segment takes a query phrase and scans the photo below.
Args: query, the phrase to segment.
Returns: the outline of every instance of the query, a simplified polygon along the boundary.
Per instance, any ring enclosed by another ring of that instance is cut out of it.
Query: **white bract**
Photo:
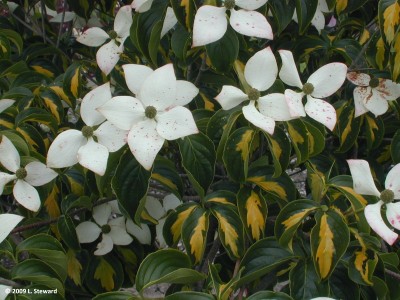
[[[277,93],[269,94],[264,96],[260,96],[260,92],[265,91],[272,86],[276,79],[278,72],[278,67],[274,55],[269,47],[258,52],[247,61],[244,72],[244,77],[251,88],[248,94],[233,86],[223,86],[221,93],[215,97],[225,111],[238,105],[244,101],[250,100],[250,103],[242,108],[243,113],[246,119],[251,123],[269,133],[273,134],[275,126],[275,121],[287,121],[292,119],[285,99],[285,95]],[[256,106],[258,104],[258,110]]]
[[[7,214],[0,214],[0,225],[1,223],[0,232],[0,245],[3,241],[17,225],[24,217],[18,215],[5,213]]]
[[[100,256],[104,255],[112,251],[114,245],[129,245],[133,240],[126,230],[125,217],[119,217],[115,216],[121,212],[117,208],[117,201],[115,200],[108,203],[99,205],[93,208],[93,213],[92,215],[95,222],[87,221],[80,223],[76,228],[76,232],[80,243],[92,243],[102,234],[102,241],[97,246],[97,250],[93,253]]]
[[[98,27],[93,27],[88,29],[77,38],[77,41],[85,45],[93,47],[104,45],[98,49],[96,56],[96,60],[99,67],[107,76],[118,62],[120,57],[120,55],[124,49],[123,45],[130,32],[130,28],[132,24],[132,19],[131,6],[127,5],[120,8],[114,20],[114,30],[108,33]],[[112,40],[103,45],[109,38]]]
[[[349,72],[347,75],[347,79],[354,84],[358,86],[353,90],[353,95],[355,106],[355,118],[369,111],[370,111],[376,116],[382,115],[388,110],[389,106],[388,101],[396,100],[400,95],[400,84],[395,83],[388,79],[375,78],[367,74],[354,72]]]
[[[318,30],[319,34],[323,28],[324,30],[325,24],[325,18],[324,13],[327,13],[331,11],[328,7],[326,0],[318,0],[317,8],[313,18],[310,23]],[[293,20],[297,23],[298,23],[297,13],[296,9],[293,16]]]
[[[0,102],[0,113],[2,112],[13,105],[15,102],[15,100],[9,99],[1,99]]]
[[[228,23],[226,13],[229,9],[230,13],[229,21],[232,28],[237,32],[243,35],[254,37],[263,38],[272,40],[273,36],[272,29],[265,16],[255,10],[267,3],[267,0],[225,0],[224,7],[217,7],[209,5],[201,6],[196,13],[193,28],[193,47],[202,46],[216,41],[222,38],[227,30]],[[238,10],[234,9],[235,5],[243,9]]]
[[[48,183],[57,177],[57,173],[42,163],[36,161],[28,163],[25,167],[21,167],[19,153],[15,147],[5,135],[1,136],[0,149],[0,162],[6,169],[15,174],[11,174],[0,172],[0,195],[3,193],[5,185],[11,181],[15,181],[13,189],[13,193],[15,200],[27,209],[35,212],[39,210],[41,203],[39,195],[34,186],[41,186]]]
[[[97,108],[112,98],[109,82],[96,88],[87,94],[82,101],[80,110],[81,118],[87,126],[84,126],[81,131],[73,129],[67,130],[58,135],[51,145],[48,152],[47,159],[47,166],[54,168],[60,168],[69,167],[79,162],[84,167],[100,175],[104,175],[106,169],[109,152],[114,152],[120,149],[126,142],[127,131],[122,130],[116,127],[106,120],[103,115],[98,112]],[[93,128],[98,125],[97,129]]]
[[[381,211],[382,204],[385,204],[386,208],[386,215],[387,219],[392,226],[400,231],[400,202],[392,203],[393,199],[400,199],[400,164],[395,165],[388,173],[385,182],[385,191],[380,192],[375,185],[368,161],[352,159],[347,161],[349,165],[351,174],[353,178],[353,184],[355,192],[365,195],[372,195],[381,198],[376,204],[370,204],[365,207],[364,213],[367,221],[372,229],[389,244],[392,245],[398,238],[398,234],[392,231],[386,224],[382,218]]]
[[[285,90],[285,94],[289,109],[292,117],[305,117],[306,115],[321,123],[332,131],[337,121],[336,112],[333,106],[329,103],[321,99],[329,96],[336,92],[342,85],[346,78],[347,66],[342,63],[330,63],[321,67],[310,76],[304,86],[300,79],[293,56],[292,52],[285,50],[279,50],[282,61],[282,67],[279,74],[281,80],[288,85],[298,87],[302,92],[296,92],[289,89]],[[304,107],[302,101],[305,95],[307,96],[307,101]]]
[[[131,151],[137,160],[145,169],[149,170],[152,166],[157,154],[162,147],[165,140],[173,140],[197,133],[199,133],[191,112],[192,111],[182,106],[187,104],[198,94],[198,90],[192,83],[181,80],[176,80],[173,65],[171,64],[166,65],[154,71],[150,68],[142,65],[129,64],[123,66],[126,82],[128,87],[137,97],[125,96],[118,96],[113,98],[97,109],[114,125],[123,130],[129,130],[127,141]]]
[[[0,284],[0,300],[5,300],[8,296],[13,287]]]
[[[137,12],[142,13],[148,11],[151,7],[152,4],[154,0],[135,0],[131,3],[131,7]]]

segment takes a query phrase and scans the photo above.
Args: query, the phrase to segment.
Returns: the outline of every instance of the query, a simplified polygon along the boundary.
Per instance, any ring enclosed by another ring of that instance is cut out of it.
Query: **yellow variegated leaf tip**
[[[173,242],[175,243],[178,241],[181,234],[182,225],[183,223],[188,217],[191,213],[195,207],[196,206],[192,206],[190,207],[189,207],[185,210],[179,213],[176,220],[172,226],[171,227],[171,232],[173,236]]]
[[[195,264],[201,262],[202,257],[204,250],[206,233],[206,227],[207,217],[205,213],[198,219],[198,222],[196,226],[193,231],[193,233],[190,239],[191,253],[195,258]]]
[[[380,37],[376,45],[377,49],[376,58],[376,62],[380,70],[381,68],[381,71],[384,67],[385,53],[385,47],[384,42],[382,37]]]
[[[376,120],[372,118],[367,115],[366,118],[366,120],[369,126],[370,130],[371,140],[374,141],[375,141],[376,138],[374,130],[378,130],[379,129]]]
[[[309,209],[305,209],[295,214],[294,214],[284,221],[282,223],[285,227],[286,230],[295,226],[303,219],[306,214],[313,210],[315,210],[315,208],[307,208]]]
[[[151,177],[155,180],[156,180],[167,186],[171,189],[174,190],[178,190],[177,186],[168,178],[163,176],[160,174],[156,173],[152,173]]]
[[[282,149],[278,142],[274,140],[271,140],[272,146],[272,150],[275,155],[278,159],[281,157],[282,153]]]
[[[228,199],[221,197],[214,197],[210,199],[206,202],[213,202],[217,203],[230,205],[234,205],[234,204],[228,201]]]
[[[187,28],[188,28],[192,27],[190,25],[189,12],[190,14],[190,1],[192,0],[182,0],[180,6],[184,7],[185,11],[185,23]]]
[[[374,284],[369,280],[369,270],[368,257],[366,253],[366,248],[364,248],[360,251],[356,251],[355,254],[356,256],[354,264],[355,264],[355,267],[359,272],[361,276],[365,283],[366,283],[370,285]]]
[[[249,129],[250,130],[246,130],[242,136],[241,140],[236,144],[236,151],[241,152],[241,154],[243,161],[246,161],[248,156],[249,156],[250,147],[250,143],[253,137],[253,130]]]
[[[200,95],[202,98],[204,102],[204,107],[206,110],[213,111],[215,110],[215,106],[214,104],[205,94],[201,93],[200,94]]]
[[[301,135],[293,126],[294,125],[288,124],[288,127],[290,135],[293,141],[298,144],[303,144],[305,140],[304,139]]]
[[[287,194],[285,190],[282,186],[275,182],[269,181],[264,181],[266,180],[264,176],[256,176],[248,178],[248,182],[252,182],[256,184],[264,190],[268,192],[270,192],[274,193],[280,197],[282,199],[287,199]]]
[[[52,114],[57,120],[58,122],[62,121],[60,119],[60,116],[57,109],[57,105],[50,99],[46,97],[43,98],[45,104],[50,110]]]
[[[352,129],[352,128],[353,114],[350,114],[346,126],[343,131],[341,135],[341,143],[343,144],[346,140],[349,134],[351,133]]]
[[[255,240],[259,240],[265,227],[265,218],[261,210],[262,207],[261,200],[258,194],[253,191],[251,191],[251,195],[250,196],[246,201],[246,203],[245,207],[247,212],[247,216],[246,221],[248,226],[251,228],[252,236]]]
[[[396,81],[400,75],[400,34],[398,33],[395,40],[394,47],[394,52],[395,54],[393,68],[392,75],[393,73],[393,80]]]
[[[337,0],[336,3],[336,8],[337,14],[338,14],[344,10],[345,10],[348,5],[348,0]]]
[[[359,202],[360,203],[364,206],[366,206],[368,203],[366,199],[362,196],[356,193],[353,189],[349,187],[341,186],[341,189],[345,190],[347,192],[357,199]]]
[[[239,236],[234,227],[229,223],[227,219],[223,217],[220,213],[216,212],[215,211],[221,229],[224,234],[225,239],[224,240],[224,244],[230,248],[232,253],[235,257],[239,257],[238,246],[237,248],[237,243]]]
[[[365,28],[359,40],[360,45],[363,45],[364,44],[369,40],[370,36],[370,32],[366,29]]]
[[[54,78],[54,73],[49,70],[42,67],[43,66],[36,65],[32,65],[34,66],[31,66],[35,71],[39,73],[52,78],[53,76]]]
[[[47,198],[44,203],[45,206],[47,211],[52,218],[56,218],[60,216],[61,213],[60,208],[58,204],[58,196],[59,190],[57,186],[55,184],[51,192]]]
[[[69,249],[66,254],[67,258],[67,273],[68,275],[73,281],[77,286],[81,286],[81,282],[82,266],[78,259],[77,259],[73,250]]]
[[[76,97],[78,97],[78,93],[80,78],[80,68],[77,68],[72,78],[71,79],[71,93]]]
[[[319,243],[316,254],[316,259],[320,273],[322,279],[325,279],[328,275],[330,271],[332,266],[333,256],[335,249],[333,241],[334,236],[331,230],[327,221],[327,216],[328,215],[324,214],[321,219],[320,229],[319,234]]]
[[[101,258],[98,267],[97,267],[94,275],[94,279],[99,280],[101,284],[101,285],[105,290],[110,291],[114,288],[114,275],[116,275],[115,271],[112,267],[105,259]]]
[[[388,43],[391,44],[394,39],[396,30],[395,26],[396,27],[400,22],[400,5],[397,0],[392,5],[388,6],[383,13],[384,22],[383,24],[385,36]]]

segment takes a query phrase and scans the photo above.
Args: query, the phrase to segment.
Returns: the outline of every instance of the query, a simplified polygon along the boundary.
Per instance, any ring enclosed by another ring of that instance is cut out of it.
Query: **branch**
[[[207,54],[205,52],[204,54],[200,68],[197,76],[195,80],[194,85],[197,86],[199,85],[202,73],[206,70],[207,70],[206,65],[207,58]]]
[[[17,288],[21,288],[24,287],[24,286],[16,282],[6,279],[0,277],[0,285],[4,285]]]
[[[387,274],[391,277],[395,279],[400,282],[400,274],[397,273],[388,269],[385,269],[385,273]]]

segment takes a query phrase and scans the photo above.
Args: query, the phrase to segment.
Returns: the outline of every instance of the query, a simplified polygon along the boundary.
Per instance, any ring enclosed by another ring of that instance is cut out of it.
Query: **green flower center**
[[[94,131],[92,127],[88,126],[84,126],[81,131],[83,136],[87,138],[89,138],[93,136]]]
[[[255,101],[259,99],[260,95],[260,91],[254,88],[251,88],[247,95],[248,95],[249,100],[253,100]]]
[[[111,39],[116,39],[118,36],[117,32],[113,31],[115,30],[111,30],[108,32],[108,36],[109,35]]]
[[[145,116],[150,119],[154,119],[156,117],[157,113],[157,109],[155,107],[151,106],[147,106],[145,110]]]
[[[25,168],[19,168],[16,172],[15,174],[17,178],[17,179],[21,179],[21,180],[25,179],[27,175],[27,170],[26,172]]]
[[[225,8],[229,10],[234,8],[236,4],[235,5],[235,0],[225,0],[224,4]]]
[[[110,225],[106,224],[102,226],[101,229],[102,233],[106,234],[110,233],[111,229]]]
[[[314,90],[314,86],[310,83],[305,83],[303,87],[303,91],[306,95],[310,95],[312,94]]]
[[[381,192],[380,197],[381,200],[385,203],[391,203],[394,199],[394,193],[393,191],[389,189],[385,189],[385,190]]]
[[[369,85],[371,88],[375,88],[379,86],[379,79],[377,78],[372,77],[370,80]]]

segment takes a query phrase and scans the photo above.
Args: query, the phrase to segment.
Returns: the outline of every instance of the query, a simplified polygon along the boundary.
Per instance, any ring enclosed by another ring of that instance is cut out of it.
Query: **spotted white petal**
[[[158,220],[162,218],[165,214],[166,212],[161,203],[159,200],[153,197],[147,197],[146,200],[145,207],[147,211],[154,219]]]
[[[167,213],[169,210],[173,210],[181,204],[181,202],[174,194],[170,194],[166,196],[162,199],[164,209]]]
[[[157,125],[155,121],[150,119],[147,119],[134,125],[130,131],[128,135],[128,144],[131,151],[137,160],[146,170],[150,170],[158,153],[162,147],[164,142],[164,138],[159,135],[156,129]]]
[[[104,255],[112,251],[113,247],[113,242],[111,236],[110,236],[106,234],[102,234],[102,241],[97,245],[97,249],[94,253],[95,255],[100,256]]]
[[[97,27],[93,27],[88,29],[84,32],[76,39],[78,42],[87,46],[93,47],[97,47],[105,43],[108,38],[109,40],[109,35],[102,29]]]
[[[141,226],[136,225],[132,220],[128,220],[126,223],[126,228],[127,232],[134,236],[141,244],[145,244],[150,245],[151,243],[151,233],[149,227],[145,224],[141,224]]]
[[[389,106],[388,101],[384,98],[381,95],[376,89],[372,88],[371,92],[368,96],[364,98],[363,103],[366,109],[367,109],[371,112],[376,116],[382,115],[383,114],[388,110]]]
[[[8,238],[7,237],[10,233],[18,224],[24,217],[18,215],[5,213],[6,214],[0,214],[0,225],[1,223],[0,232],[0,244],[2,243],[4,239]]]
[[[320,99],[316,99],[310,96],[307,96],[307,102],[304,108],[308,116],[309,116],[318,122],[322,124],[328,128],[332,131],[334,128],[337,120],[336,111],[332,105],[326,101]]]
[[[94,207],[92,215],[94,219],[99,226],[102,226],[107,224],[112,212],[112,206],[107,203],[105,203]]]
[[[17,179],[15,178],[17,177],[13,174],[9,174],[2,172],[0,172],[0,196],[3,193],[5,185],[13,180]]]
[[[363,115],[363,114],[368,112],[368,110],[365,106],[364,103],[364,99],[368,98],[372,93],[371,87],[367,87],[359,86],[354,89],[353,94],[355,109],[355,117],[357,117]]]
[[[158,242],[160,248],[164,248],[167,247],[167,244],[163,236],[163,229],[165,224],[166,218],[161,218],[156,226],[156,239]]]
[[[388,189],[392,190],[394,193],[395,199],[400,199],[400,164],[396,164],[388,173],[385,182],[385,188]]]
[[[297,93],[289,89],[285,90],[285,96],[289,111],[290,114],[293,118],[304,117],[306,116],[306,113],[304,107],[302,103],[302,99],[304,95],[303,93]]]
[[[149,75],[143,83],[140,89],[139,95],[137,95],[145,107],[149,106],[153,106],[158,110],[163,110],[171,106],[175,102],[176,98],[176,79],[174,71],[174,68],[172,64],[167,64],[157,69]]]
[[[352,83],[358,86],[366,87],[369,86],[369,81],[370,83],[371,78],[368,74],[355,72],[348,72],[347,75],[347,79]]]
[[[47,166],[53,168],[61,168],[73,166],[74,164],[78,163],[78,151],[80,147],[86,144],[87,140],[80,131],[74,129],[70,129],[59,134],[50,146],[47,156]]]
[[[380,79],[379,82],[379,86],[375,89],[380,92],[379,93],[381,97],[389,101],[394,100],[396,100],[399,96],[400,98],[400,84],[399,84],[387,79]]]
[[[81,243],[90,243],[95,241],[99,236],[101,232],[101,231],[100,227],[96,224],[92,222],[88,221],[87,221],[80,223],[76,228],[77,238],[78,236],[78,241]]]
[[[260,113],[277,121],[289,121],[293,118],[290,113],[286,98],[284,94],[277,93],[273,93],[265,96],[260,97],[258,101],[258,106]]]
[[[279,77],[284,83],[288,85],[297,87],[301,89],[303,85],[300,79],[293,56],[292,52],[287,50],[280,50],[277,52],[279,52],[282,62],[282,66],[279,73]]]
[[[81,103],[80,112],[81,117],[85,124],[90,126],[94,126],[98,125],[104,121],[105,121],[105,117],[97,111],[97,108],[104,104],[112,98],[110,86],[109,82],[104,84],[97,87],[85,95]]]
[[[317,9],[312,20],[311,21],[312,25],[318,30],[319,34],[323,28],[324,30],[325,24],[325,17],[321,10]]]
[[[153,2],[153,0],[134,0],[131,5],[133,9],[135,9],[136,12],[142,13],[147,11],[150,9]]]
[[[230,86],[224,85],[221,91],[215,98],[220,105],[221,105],[224,110],[228,110],[235,107],[248,99],[248,96],[241,90],[233,86]]]
[[[227,30],[226,7],[218,7],[207,5],[202,5],[198,10],[195,17],[193,28],[193,47],[203,46],[207,44],[214,42],[222,38]]]
[[[100,107],[99,106],[98,111],[104,115],[111,124],[123,130],[130,130],[133,125],[143,120],[145,118],[143,104],[137,99],[133,97],[129,96],[118,96],[112,98],[112,99]]]
[[[174,103],[175,106],[183,106],[189,103],[196,97],[199,92],[199,90],[195,85],[190,82],[183,80],[177,80],[176,83],[176,100]]]
[[[0,138],[1,142],[0,143],[0,163],[8,170],[15,173],[20,167],[20,158],[19,154],[17,150],[10,140],[4,135],[3,134]]]
[[[121,7],[116,15],[114,22],[114,30],[122,40],[129,36],[130,32],[130,28],[132,24],[132,8],[130,5],[126,5]]]
[[[66,23],[72,21],[76,18],[76,14],[74,12],[66,11],[64,12],[66,13],[59,13],[54,16],[54,17],[49,20],[50,23]],[[48,13],[48,9],[46,9],[47,14]]]
[[[278,68],[275,57],[270,47],[269,47],[257,52],[251,57],[246,64],[244,72],[245,79],[250,86],[260,91],[264,91],[271,87],[275,81],[278,73]]]
[[[381,213],[381,207],[383,203],[384,202],[380,201],[379,202],[375,204],[371,204],[366,206],[364,212],[366,219],[371,228],[383,239],[390,245],[391,245],[397,240],[398,236],[398,234],[397,234],[388,228],[384,221],[383,221]]]
[[[118,46],[114,40],[111,40],[111,41],[99,48],[99,49],[96,54],[96,60],[99,67],[105,75],[108,75],[119,61],[120,55],[123,51],[124,47],[122,43]]]
[[[108,204],[111,208],[111,212],[119,214],[122,214],[119,207],[118,202],[118,200],[113,200],[109,202],[107,202]]]
[[[78,151],[78,158],[79,164],[88,169],[99,175],[104,175],[107,167],[107,163],[109,154],[108,150],[105,146],[98,143],[93,140],[93,138],[89,138],[87,143],[81,147]]]
[[[131,92],[135,94],[136,95],[138,94],[143,83],[147,78],[149,75],[153,73],[153,70],[147,66],[135,64],[126,64],[122,66],[122,67],[124,71],[126,83]]]
[[[130,244],[133,240],[131,236],[126,232],[125,217],[119,217],[109,221],[108,224],[111,228],[111,231],[106,235],[108,235],[112,238],[113,244],[118,245],[126,245]]]
[[[186,108],[181,106],[177,106],[165,112],[158,114],[156,118],[157,120],[157,131],[160,136],[165,139],[169,140],[173,140],[184,137],[189,135],[198,133],[199,132],[195,122],[192,114],[190,110]]]
[[[109,152],[114,152],[118,150],[126,144],[128,132],[127,130],[122,130],[115,126],[111,122],[107,121],[102,124],[95,130],[94,135],[97,137],[98,143],[106,147]]]
[[[231,9],[230,24],[235,31],[243,35],[254,37],[267,39],[272,40],[273,38],[273,34],[272,29],[265,16],[256,11],[238,10]]]
[[[25,166],[25,171],[26,169],[27,174],[26,178],[24,180],[28,182],[30,185],[35,186],[41,186],[48,183],[58,176],[58,174],[53,170],[49,168],[44,164],[40,162],[31,162]]]
[[[400,230],[400,202],[396,202],[398,203],[387,203],[386,206],[386,215],[387,219],[392,226],[397,229]]]
[[[0,113],[2,112],[13,105],[15,102],[15,100],[9,99],[1,99],[0,102]]]
[[[16,201],[27,209],[31,211],[37,212],[40,208],[41,204],[39,195],[36,189],[31,185],[25,181],[24,180],[20,180],[18,179],[15,184],[13,190],[13,194]]]
[[[272,135],[274,132],[275,125],[275,121],[272,118],[265,116],[258,111],[255,106],[254,101],[253,101],[248,105],[243,107],[242,109],[244,117],[251,123],[257,127],[267,132]]]
[[[352,159],[347,160],[353,180],[353,187],[356,193],[365,195],[369,195],[380,196],[380,193],[376,187],[373,179],[370,167],[368,162],[364,160]]]
[[[250,10],[255,10],[266,4],[268,0],[236,0],[235,3],[237,6],[243,9]]]
[[[178,21],[175,15],[174,10],[170,7],[168,7],[166,13],[163,24],[160,37],[162,38],[167,32],[173,28]]]
[[[323,66],[316,71],[308,78],[307,82],[313,85],[314,89],[311,95],[316,98],[324,98],[329,96],[336,92],[340,88],[344,82],[346,78],[347,70],[347,66],[342,63],[330,63]]]

